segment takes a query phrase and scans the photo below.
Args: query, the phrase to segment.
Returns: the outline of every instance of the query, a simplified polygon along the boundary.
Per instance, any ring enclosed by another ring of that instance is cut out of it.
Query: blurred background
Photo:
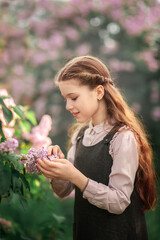
[[[158,179],[160,175],[160,170],[159,166],[160,158],[160,50],[160,0],[91,0],[58,0],[0,0],[0,89],[6,89],[12,96],[17,105],[29,106],[34,112],[38,123],[46,113],[52,117],[52,128],[49,134],[53,144],[59,144],[66,155],[67,138],[67,131],[74,120],[65,109],[65,103],[53,81],[56,73],[67,61],[76,56],[85,55],[92,55],[100,58],[107,65],[116,84],[120,88],[128,103],[146,127],[154,152],[154,161],[157,177],[157,190],[159,195]],[[73,199],[66,199],[61,201],[54,196],[49,184],[42,176],[28,176],[31,187],[31,194],[28,198],[28,206],[24,209],[15,197],[12,201],[5,201],[0,204],[0,218],[6,219],[6,229],[9,222],[13,227],[15,236],[18,231],[18,239],[30,239],[34,240],[49,239],[72,240]],[[150,240],[160,240],[160,209],[159,201],[155,211],[147,211],[146,216],[149,235]]]

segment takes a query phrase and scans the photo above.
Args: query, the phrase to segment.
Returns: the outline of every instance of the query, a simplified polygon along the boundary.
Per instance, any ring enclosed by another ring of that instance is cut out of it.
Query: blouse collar
[[[99,133],[105,131],[106,131],[106,132],[110,130],[112,126],[106,121],[94,126],[93,125],[91,120],[89,123],[89,128],[87,129],[89,134]]]

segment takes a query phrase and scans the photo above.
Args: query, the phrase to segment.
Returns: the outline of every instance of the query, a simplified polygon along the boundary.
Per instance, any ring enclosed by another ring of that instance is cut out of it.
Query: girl
[[[116,87],[107,68],[99,59],[89,56],[82,56],[73,59],[61,70],[56,77],[57,82],[62,95],[66,101],[66,108],[77,120],[80,125],[72,137],[72,145],[69,151],[66,160],[59,146],[50,146],[48,149],[48,155],[58,155],[60,159],[53,158],[52,161],[42,160],[37,159],[39,168],[45,176],[51,178],[51,184],[54,192],[61,198],[67,197],[75,187],[74,226],[74,240],[148,240],[144,212],[145,210],[153,209],[156,202],[156,191],[152,163],[152,152],[142,125],[136,118]]]

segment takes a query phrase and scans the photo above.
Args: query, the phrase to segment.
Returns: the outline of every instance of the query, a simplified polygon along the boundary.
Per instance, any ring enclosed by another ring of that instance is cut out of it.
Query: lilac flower
[[[30,148],[27,154],[28,155],[22,154],[22,158],[21,162],[26,164],[26,169],[28,174],[32,174],[34,173],[38,175],[42,174],[41,173],[41,172],[37,167],[37,161],[35,160],[39,159],[43,160],[43,158],[45,158],[49,160],[51,159],[49,158],[60,158],[56,155],[54,155],[48,156],[47,151],[43,146],[41,149],[37,150],[34,148]]]
[[[0,152],[7,152],[11,155],[13,155],[15,150],[19,145],[18,141],[14,138],[9,138],[4,142],[0,143]]]
[[[51,144],[51,139],[48,137],[47,137],[50,130],[51,130],[52,120],[50,116],[48,115],[43,115],[43,116],[38,126],[32,128],[31,132],[30,133],[26,132],[26,133],[24,132],[22,136],[23,136],[23,138],[31,142],[34,148],[39,149],[43,148],[42,147],[42,146],[47,147]]]

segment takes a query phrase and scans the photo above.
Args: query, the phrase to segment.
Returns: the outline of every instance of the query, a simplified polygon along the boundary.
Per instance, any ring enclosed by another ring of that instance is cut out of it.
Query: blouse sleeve
[[[112,145],[110,153],[112,152],[113,163],[111,171],[109,178],[109,182],[108,186],[90,179],[89,180],[87,185],[83,193],[83,197],[87,199],[91,203],[96,206],[100,208],[105,209],[111,213],[117,214],[121,214],[126,208],[130,203],[130,197],[134,187],[135,176],[138,168],[138,155],[137,144],[136,140],[132,131],[128,130],[125,130],[117,133],[111,144]]]
[[[74,186],[71,182],[63,180],[57,179],[52,179],[51,182],[51,186],[53,190],[56,194],[58,197],[63,198],[64,198],[70,194],[74,188]],[[75,132],[71,140],[72,144],[72,145],[67,154],[67,158],[73,165],[74,163],[74,159],[76,147],[76,140],[79,130]]]

